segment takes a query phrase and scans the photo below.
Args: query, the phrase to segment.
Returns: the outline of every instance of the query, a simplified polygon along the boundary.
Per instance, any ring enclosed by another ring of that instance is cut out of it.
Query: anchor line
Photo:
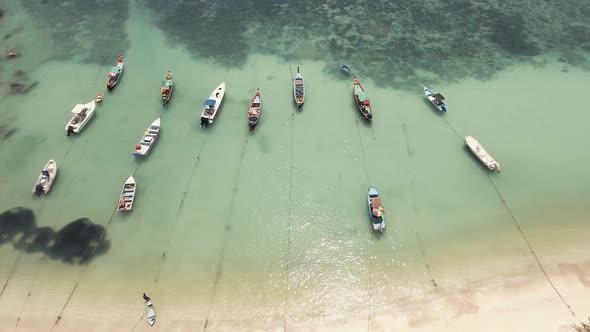
[[[93,247],[92,251],[85,260],[84,266],[77,279],[76,282],[67,299],[60,311],[50,331],[51,332],[58,324],[61,319],[61,315],[62,315],[74,294],[81,280],[84,276],[88,270],[88,267],[90,263],[101,243],[104,237],[107,232],[108,228],[112,221],[117,209],[115,208],[112,213],[108,221],[100,235],[96,243],[98,243]],[[89,249],[85,250],[81,256],[84,257]]]
[[[153,283],[149,291],[152,292],[156,289],[158,282],[159,275],[161,271],[164,262],[166,258],[166,254],[176,227],[179,221],[179,216],[181,212],[193,178],[198,165],[200,161],[200,157],[207,142],[210,135],[206,135],[198,151],[188,180],[185,189],[182,193],[182,197],[171,229],[159,262],[154,276]],[[224,80],[226,80],[229,70],[226,70]],[[173,67],[174,71],[176,64],[176,62]],[[132,330],[136,329],[134,327]]]
[[[29,298],[30,298],[31,292],[34,286],[40,275],[41,268],[40,264],[37,270],[37,272],[31,283],[31,284],[28,289],[27,296],[19,312],[17,320],[15,325],[12,331],[16,331],[20,322],[20,318],[25,308]]]
[[[500,200],[504,207],[511,217],[513,223],[515,227],[518,231],[533,257],[539,269],[548,283],[560,299],[572,316],[576,318],[575,313],[572,308],[558,289],[552,281],[534,249],[531,243],[515,217],[506,200],[497,186],[489,174],[486,174],[489,180]]]
[[[164,251],[162,253],[160,261],[154,277],[154,283],[149,291],[152,292],[155,288],[156,284],[157,284],[160,271],[166,256],[166,253],[174,232],[175,228],[178,223],[180,213],[184,205],[185,200],[197,167],[200,161],[200,156],[206,143],[208,139],[209,135],[206,135],[200,147],[194,162],[193,167],[186,186],[184,191],[182,195],[181,201],[177,210],[176,216],[168,237],[165,247]]]
[[[373,276],[372,251],[370,251],[370,255],[368,261],[368,266],[369,270],[367,291],[368,305],[367,329],[370,330],[371,319],[372,313],[372,301],[373,301],[372,297],[371,288]],[[356,121],[357,132],[359,137],[359,143],[361,155],[363,162],[364,172],[367,185],[368,186],[371,184],[369,178],[369,174],[365,156],[365,152],[364,147],[362,140],[361,130],[360,129],[359,119],[357,116]]]
[[[284,301],[283,313],[284,321],[284,330],[287,331],[287,325],[288,317],[287,313],[289,296],[291,266],[290,265],[290,259],[292,228],[292,199],[293,177],[293,171],[294,167],[293,164],[294,130],[294,122],[295,110],[296,109],[292,108],[291,115],[291,128],[290,151],[290,160],[289,177],[288,212],[287,243],[286,261],[285,265],[286,273],[285,294]],[[291,64],[289,61],[289,68],[291,81],[293,81],[293,73]]]
[[[243,141],[241,154],[233,190],[232,198],[230,202],[229,209],[229,213],[227,219],[226,217],[224,235],[222,241],[222,246],[217,265],[217,269],[209,303],[207,314],[204,326],[206,330],[215,297],[221,274],[224,259],[228,243],[228,237],[229,227],[233,216],[237,192],[239,185],[240,178],[242,165],[245,154],[248,135],[250,133],[246,132]]]
[[[61,316],[63,313],[66,307],[69,303],[74,293],[78,286],[79,282],[76,282],[66,301],[66,302],[60,311],[56,320],[50,330],[50,332],[52,332],[56,326],[57,326],[59,321],[61,320]]]
[[[446,118],[447,117],[443,117],[443,119],[446,123],[448,126],[462,142],[464,141],[463,137],[459,134],[457,130],[451,124]]]
[[[548,283],[554,291],[570,313],[574,318],[576,317],[575,313],[571,307],[560,292],[552,281],[547,272],[545,268],[541,262],[532,245],[525,233],[521,227],[501,192],[489,174],[487,174],[487,177],[502,204],[510,216],[514,225],[518,232],[530,251],[539,269]],[[451,124],[446,118],[443,118],[449,127],[457,136],[463,142],[463,138]]]
[[[51,331],[54,329],[58,322],[62,313],[69,302],[84,272],[82,272],[68,298],[67,301],[62,308],[58,317],[58,318],[52,327]],[[9,277],[3,286],[2,290],[0,292],[0,296],[1,296],[13,274],[17,264],[20,259],[21,255],[20,253],[16,260],[11,270]],[[74,140],[71,140],[62,158],[60,163],[64,162],[74,144]],[[81,160],[87,148],[90,138],[85,140],[81,155],[79,161]],[[38,211],[39,214],[41,214],[46,204],[46,200],[43,201]],[[77,175],[79,167],[77,169],[72,179],[69,183],[70,184],[74,181]],[[63,209],[63,204],[58,211],[58,216],[60,216]],[[100,67],[97,71],[97,81],[101,71]],[[98,241],[100,244],[100,238],[101,240],[104,233],[104,231]],[[52,226],[55,230],[56,225]],[[16,325],[18,327],[18,319]],[[85,252],[81,255],[83,255],[87,252]],[[24,306],[21,311],[24,310]],[[26,232],[25,236],[28,234]],[[101,63],[102,66],[102,60]],[[97,85],[98,88],[98,82]],[[112,221],[112,215],[111,218]]]

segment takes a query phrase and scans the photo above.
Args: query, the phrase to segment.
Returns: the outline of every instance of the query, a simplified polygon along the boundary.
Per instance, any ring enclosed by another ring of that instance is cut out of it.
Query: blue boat
[[[348,73],[352,73],[350,72],[352,71],[350,67],[343,63],[341,63],[340,66],[342,70]]]
[[[442,101],[446,98],[439,93],[434,93],[428,88],[424,86],[423,89],[426,97],[433,106],[440,111],[446,113],[447,111],[447,107],[445,103]]]
[[[381,234],[385,232],[386,228],[385,215],[385,211],[383,207],[381,196],[377,190],[374,186],[370,186],[368,192],[368,203],[369,213],[373,230],[373,231],[381,233]]]

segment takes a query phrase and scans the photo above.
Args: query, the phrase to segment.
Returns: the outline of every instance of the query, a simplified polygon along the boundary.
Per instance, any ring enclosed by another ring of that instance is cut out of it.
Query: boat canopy
[[[439,93],[435,94],[433,97],[436,99],[441,101],[445,99],[444,96],[443,96]]]
[[[212,99],[207,99],[204,103],[203,105],[206,106],[214,106],[216,103],[216,101]]]
[[[366,93],[362,91],[359,91],[357,95],[358,97],[360,102],[365,102],[363,101],[368,100],[368,97]]]
[[[84,111],[88,111],[89,108],[84,104],[77,104],[71,111],[71,113],[78,114],[83,112]]]

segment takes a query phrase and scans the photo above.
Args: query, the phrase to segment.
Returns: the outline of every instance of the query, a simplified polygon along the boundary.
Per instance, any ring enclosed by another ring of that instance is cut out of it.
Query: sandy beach
[[[539,56],[534,63],[512,64],[489,77],[462,78],[429,87],[444,94],[450,112],[440,115],[424,99],[421,82],[415,82],[415,90],[407,89],[409,79],[385,87],[382,74],[355,72],[370,95],[376,118],[370,126],[361,119],[352,99],[352,76],[339,71],[337,63],[322,59],[291,59],[250,51],[244,63],[231,65],[232,55],[218,63],[173,39],[153,12],[131,1],[122,33],[126,39],[120,46],[59,59],[60,50],[46,41],[55,31],[42,33],[33,16],[38,5],[7,4],[6,20],[0,22],[1,31],[16,31],[22,56],[0,64],[2,73],[26,72],[23,83],[38,82],[27,94],[9,93],[9,76],[3,76],[0,110],[0,331],[521,331],[571,332],[571,324],[590,316],[590,255],[588,251],[590,182],[585,167],[590,161],[586,125],[590,119],[584,97],[590,73],[548,56]],[[95,116],[81,134],[67,138],[64,128],[73,105],[93,99],[99,92],[105,96]],[[388,216],[388,231],[381,236],[370,233],[366,197],[369,184],[379,187]],[[209,129],[198,128],[202,103],[222,80],[229,87],[217,120]],[[30,190],[42,166],[50,158],[57,159],[60,169],[54,188],[47,196],[33,200]],[[502,174],[489,173],[462,143],[464,135],[475,135],[502,165]],[[135,160],[131,152],[148,125],[159,116],[162,120],[162,134],[148,158]],[[114,211],[123,182],[132,173],[139,185],[132,213]],[[248,103],[258,87],[263,98],[262,117],[254,133],[247,130]],[[298,66],[306,80],[307,95],[302,111],[294,108],[291,82]],[[105,91],[106,74],[121,53],[125,59],[125,71],[120,83],[110,94]],[[159,84],[170,69],[177,85],[171,102],[165,109],[159,102]],[[152,328],[145,320],[144,291],[151,296],[158,316]],[[106,42],[98,37],[80,45],[86,50]]]

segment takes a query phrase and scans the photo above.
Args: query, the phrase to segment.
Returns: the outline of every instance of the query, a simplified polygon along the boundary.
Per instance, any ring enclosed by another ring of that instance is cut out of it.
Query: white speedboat
[[[382,233],[386,230],[385,211],[383,207],[381,196],[375,187],[370,186],[368,192],[368,205],[370,218],[373,230],[377,232]]]
[[[430,89],[424,86],[423,88],[426,97],[435,108],[442,112],[447,112],[447,108],[446,104],[442,101],[446,98],[439,93],[434,94]]]
[[[494,170],[500,173],[500,165],[483,147],[476,139],[470,136],[465,136],[465,143],[476,157],[490,170]]]
[[[38,197],[42,194],[47,194],[51,190],[53,182],[54,182],[56,177],[58,168],[56,162],[51,158],[43,168],[34,186],[32,191],[33,195]]]
[[[159,117],[152,122],[145,132],[144,135],[138,144],[137,144],[133,153],[137,157],[144,157],[148,154],[155,143],[159,135],[160,129],[160,119]]]
[[[202,111],[201,120],[201,127],[207,127],[214,122],[215,118],[223,99],[225,91],[225,82],[222,82],[211,94],[208,99],[203,103],[204,107]]]
[[[90,102],[85,104],[76,104],[70,112],[74,114],[68,123],[66,124],[65,129],[68,137],[72,133],[78,133],[82,130],[92,117],[94,113],[96,106],[95,99]]]
[[[117,209],[119,211],[128,211],[132,210],[135,196],[136,192],[136,183],[134,177],[131,175],[126,181],[120,195],[119,203]]]

